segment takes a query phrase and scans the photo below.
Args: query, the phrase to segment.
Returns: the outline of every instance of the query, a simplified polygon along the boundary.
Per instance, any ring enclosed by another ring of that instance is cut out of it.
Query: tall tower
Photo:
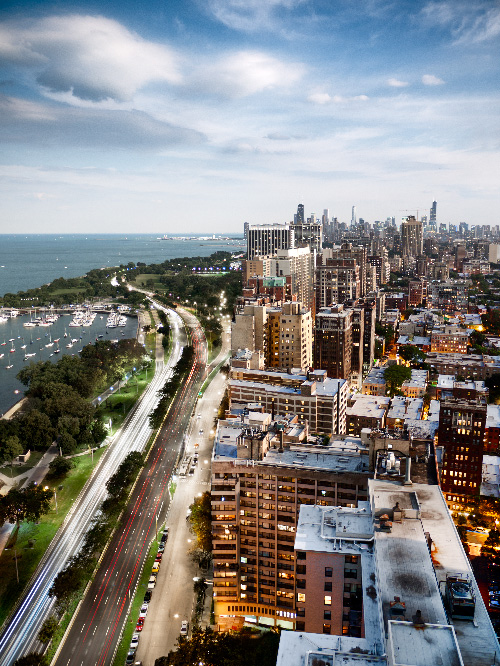
[[[357,221],[356,210],[356,206],[352,206],[351,225],[351,226],[355,226]]]
[[[417,257],[423,255],[423,242],[422,223],[413,216],[408,217],[403,219],[401,226],[402,250],[403,256],[410,256]]]
[[[437,226],[437,203],[434,199],[430,210],[430,226],[435,227]]]
[[[297,213],[296,220],[297,224],[304,223],[304,206],[303,204],[299,204],[297,208]]]

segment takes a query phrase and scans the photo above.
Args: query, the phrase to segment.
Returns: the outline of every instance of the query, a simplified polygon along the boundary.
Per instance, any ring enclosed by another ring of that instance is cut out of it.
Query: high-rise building
[[[356,206],[352,206],[351,221],[351,227],[354,227],[356,224],[357,223]]]
[[[413,216],[409,216],[403,220],[401,226],[402,248],[402,252],[403,256],[417,257],[423,254],[423,232],[422,223]]]
[[[301,302],[288,302],[283,304],[282,308],[274,308],[268,309],[267,331],[268,335],[267,352],[267,363],[268,367],[278,368],[286,371],[296,367],[306,371],[312,366],[312,349],[313,345],[312,318],[311,311],[303,306]]]
[[[437,227],[437,202],[434,200],[431,206],[430,211],[430,216],[429,218],[430,226],[435,227]]]
[[[299,204],[297,208],[296,221],[297,224],[304,223],[305,219],[304,212],[304,206],[303,204]]]
[[[479,495],[482,477],[482,463],[487,412],[487,407],[485,399],[468,400],[457,398],[448,398],[441,402],[439,417],[438,442],[443,449],[441,487],[446,500],[451,508],[460,508],[470,497]]]
[[[362,296],[366,293],[367,283],[367,248],[363,246],[353,246],[352,243],[345,242],[341,244],[340,249],[334,248],[324,248],[322,255],[322,262],[325,263],[327,259],[354,259],[359,266],[360,284],[360,295]]]
[[[355,259],[327,259],[325,265],[318,265],[316,268],[316,313],[322,307],[328,307],[334,304],[346,303],[348,301],[354,301],[361,296],[360,268]]]
[[[352,330],[353,310],[344,308],[342,304],[321,308],[316,315],[314,330],[314,368],[326,370],[329,377],[333,378],[350,379],[351,369],[352,337]]]
[[[249,225],[248,229],[247,244],[247,259],[251,260],[257,257],[273,256],[279,250],[295,248],[295,234],[293,225],[287,225],[274,224],[272,225]]]
[[[239,433],[246,425],[234,422],[226,427],[218,426],[212,464],[212,513],[215,621],[223,628],[231,628],[246,616],[261,624],[294,629],[297,592],[303,595],[303,587],[296,587],[296,560],[294,554],[294,540],[301,504],[315,504],[325,506],[357,506],[359,500],[367,500],[368,457],[360,440],[351,440],[339,437],[331,446],[295,446],[290,444],[268,449],[265,454],[251,461],[237,459],[248,455],[248,447],[240,457],[238,443],[241,439]]]

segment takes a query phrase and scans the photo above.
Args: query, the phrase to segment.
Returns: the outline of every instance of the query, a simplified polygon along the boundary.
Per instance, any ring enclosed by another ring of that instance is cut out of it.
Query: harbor
[[[12,408],[23,396],[25,388],[16,377],[20,370],[31,362],[48,361],[54,362],[64,355],[77,355],[85,345],[94,343],[98,340],[117,340],[123,338],[135,338],[137,334],[137,316],[126,311],[111,313],[109,308],[95,309],[73,309],[45,310],[18,310],[11,317],[11,308],[4,308],[0,314],[0,416]]]

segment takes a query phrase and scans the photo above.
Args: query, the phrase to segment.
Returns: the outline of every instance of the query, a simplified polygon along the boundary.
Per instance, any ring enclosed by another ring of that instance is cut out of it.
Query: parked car
[[[143,603],[143,604],[141,607],[139,616],[141,619],[141,617],[145,618],[147,614],[148,610],[148,603]]]
[[[154,589],[156,582],[156,577],[155,575],[151,575],[148,582],[148,589]]]
[[[155,562],[152,568],[152,572],[153,574],[157,574],[159,571],[160,564],[159,562]]]
[[[131,640],[130,648],[135,650],[138,646],[140,635],[136,633],[134,633]]]
[[[183,620],[181,624],[180,635],[185,636],[187,635],[188,631],[188,622],[187,620]]]
[[[145,594],[144,597],[144,602],[148,602],[151,600],[153,591],[152,589],[147,589]]]
[[[125,665],[128,666],[135,664],[135,650],[129,650],[125,661]]]
[[[163,535],[166,535],[168,537],[169,532],[169,528],[167,525],[163,530]]]
[[[140,632],[143,630],[144,622],[144,618],[139,618],[137,621],[135,632]]]
[[[158,551],[159,553],[163,553],[165,548],[165,543],[161,543],[160,545],[159,543]]]
[[[158,552],[155,558],[155,561],[161,562],[163,553],[162,552]]]
[[[194,467],[191,467],[189,471],[189,475],[194,475],[195,469]]]

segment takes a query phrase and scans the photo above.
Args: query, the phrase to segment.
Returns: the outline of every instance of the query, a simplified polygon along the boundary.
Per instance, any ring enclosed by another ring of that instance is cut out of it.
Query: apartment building
[[[293,445],[268,449],[261,460],[241,460],[237,458],[237,436],[233,436],[234,445],[231,451],[231,435],[225,430],[217,434],[212,463],[212,513],[215,619],[221,629],[235,626],[237,618],[265,625],[294,628],[296,620],[296,596],[302,589],[298,583],[296,566],[301,564],[294,555],[294,542],[300,507],[306,504],[325,506],[354,506],[367,498],[368,452],[359,439],[334,437],[329,446]],[[219,443],[223,448],[219,453]]]
[[[369,480],[369,508],[363,503],[351,512],[343,509],[338,513],[326,507],[303,507],[300,513],[295,545],[296,560],[304,573],[297,576],[306,586],[297,590],[297,625],[305,629],[281,632],[277,666],[308,666],[341,664],[347,666],[457,665],[489,666],[500,659],[500,647],[472,570],[439,487],[416,483],[409,487],[385,481]],[[357,633],[356,617],[356,612],[361,614],[361,631]],[[346,561],[350,554],[358,558],[356,564]],[[331,580],[331,593],[324,586]],[[361,591],[355,588],[361,582]]]
[[[439,418],[438,441],[443,450],[441,477],[441,488],[449,505],[453,508],[458,508],[464,505],[468,498],[479,494],[481,483],[481,469],[485,438],[485,433],[487,414],[487,405],[483,399],[471,400],[465,400],[456,398],[442,400]]]
[[[431,337],[431,352],[442,353],[467,354],[470,331],[465,330],[456,325],[445,325],[442,327],[436,327],[432,330]]]
[[[355,259],[327,259],[325,265],[317,265],[316,270],[316,313],[323,307],[328,307],[334,304],[342,304],[348,301],[355,301],[361,294],[360,268]]]
[[[231,409],[234,404],[259,403],[265,412],[287,414],[297,414],[300,423],[308,423],[311,431],[323,434],[340,433],[346,433],[346,408],[348,389],[348,382],[343,379],[332,379],[327,377],[325,371],[318,370],[310,373],[306,376],[301,376],[297,383],[295,374],[294,385],[286,384],[287,373],[275,373],[283,383],[282,385],[267,383],[268,378],[263,379],[267,373],[263,371],[246,371],[245,376],[252,377],[253,381],[233,379],[234,371],[228,382],[229,397]]]
[[[273,256],[279,250],[295,248],[295,232],[292,225],[270,224],[259,225],[249,224],[247,231],[247,259],[252,260],[257,257]]]
[[[359,436],[364,428],[369,428],[376,430],[384,428],[386,423],[387,412],[390,404],[390,398],[385,396],[357,395],[352,398],[352,403],[347,407],[346,414],[346,422],[347,432],[352,436]]]
[[[345,308],[341,304],[321,308],[316,315],[314,329],[314,368],[326,370],[329,377],[334,378],[350,379],[351,371],[351,361],[353,354],[356,349],[353,345],[353,310]],[[360,349],[359,351],[359,340],[357,348],[359,367]]]
[[[312,355],[313,339],[311,311],[307,309],[299,302],[288,302],[283,304],[282,308],[272,308],[267,311],[267,365],[271,368],[279,368],[285,370],[293,368],[299,368],[305,370],[309,369],[312,365],[313,360]]]

